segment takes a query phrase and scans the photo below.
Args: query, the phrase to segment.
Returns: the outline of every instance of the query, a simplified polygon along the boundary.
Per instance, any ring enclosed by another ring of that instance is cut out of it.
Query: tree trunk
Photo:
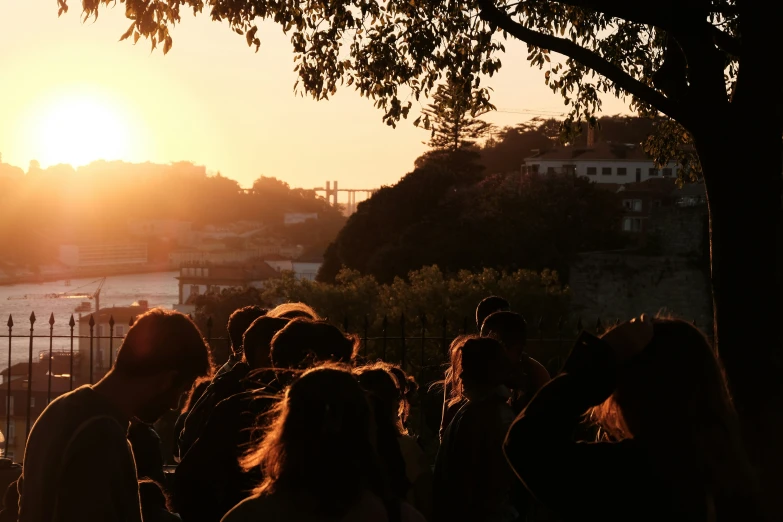
[[[744,439],[751,459],[759,471],[765,499],[772,504],[768,507],[778,514],[783,513],[779,492],[783,490],[783,377],[781,361],[781,290],[778,266],[781,260],[778,250],[781,228],[781,183],[783,168],[780,125],[774,118],[765,119],[740,109],[734,118],[724,119],[723,129],[716,125],[702,127],[694,136],[707,187],[710,219],[711,276],[713,294],[715,342],[726,372],[742,425]]]

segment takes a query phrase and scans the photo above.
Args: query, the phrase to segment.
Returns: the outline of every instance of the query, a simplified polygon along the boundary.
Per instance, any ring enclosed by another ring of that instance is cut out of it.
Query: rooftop
[[[640,145],[636,144],[630,144],[606,142],[599,142],[590,147],[563,146],[541,152],[531,157],[525,159],[525,161],[567,161],[569,160],[580,161],[618,160],[635,161],[652,161]]]

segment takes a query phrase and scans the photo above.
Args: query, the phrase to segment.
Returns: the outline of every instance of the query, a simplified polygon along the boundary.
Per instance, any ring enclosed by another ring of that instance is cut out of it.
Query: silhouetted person
[[[230,340],[232,353],[228,361],[216,374],[211,383],[189,411],[183,414],[186,418],[182,423],[183,428],[179,436],[179,459],[183,458],[200,435],[214,408],[220,401],[242,391],[240,382],[247,374],[250,368],[243,362],[242,346],[243,336],[254,320],[266,314],[266,310],[258,306],[248,306],[235,311],[229,318],[227,327]]]
[[[49,404],[33,426],[27,442],[23,469],[20,506],[20,522],[48,522],[54,520],[107,520],[140,521],[141,517],[136,469],[126,435],[132,418],[151,424],[168,410],[177,406],[180,396],[187,391],[198,377],[206,374],[212,369],[208,349],[196,326],[188,317],[176,312],[154,309],[140,316],[129,330],[117,354],[115,365],[98,384],[84,386],[59,397]]]
[[[132,450],[137,471],[137,477],[140,479],[150,479],[155,481],[162,485],[166,485],[166,478],[164,472],[164,465],[162,453],[162,444],[160,438],[154,428],[150,425],[136,420],[132,420],[127,434],[127,438]]]
[[[440,427],[439,432],[439,440],[442,440],[444,432],[457,410],[458,411],[462,404],[462,398],[460,392],[452,388],[456,378],[453,371],[455,354],[455,347],[461,344],[459,338],[453,341],[449,350],[449,366],[445,373],[445,378],[443,382],[443,390],[444,394]],[[481,332],[483,324],[487,317],[496,312],[510,310],[510,304],[506,299],[496,296],[489,296],[480,301],[475,312],[477,331]]]
[[[0,512],[0,522],[18,522],[18,502],[19,500],[18,485],[17,481],[13,481],[8,486],[3,497],[3,508]]]
[[[505,312],[496,312],[485,319],[481,332],[481,337],[492,337],[499,340],[505,347],[508,357],[511,362],[514,375],[512,406],[516,413],[520,412],[538,390],[542,388],[550,379],[549,373],[541,364],[526,353],[527,339],[527,329],[525,320],[520,314]]]
[[[269,376],[271,342],[276,333],[288,324],[288,319],[263,316],[255,320],[245,333],[243,343],[245,355],[251,373],[241,382],[245,390],[222,401],[215,407],[199,438],[182,460],[177,468],[175,476],[175,505],[183,520],[204,522],[219,521],[226,512],[249,495],[262,478],[259,474],[260,469],[244,470],[239,464],[239,459],[260,431],[253,428],[262,428],[260,417],[280,399],[276,396],[280,391],[274,378]]]
[[[179,452],[179,437],[183,429],[188,414],[196,403],[204,393],[212,381],[211,376],[206,376],[196,380],[192,386],[190,391],[184,400],[182,407],[179,411],[179,414],[174,425],[174,440],[172,446],[172,453],[176,462],[180,461]]]
[[[144,522],[180,522],[181,518],[170,511],[168,499],[160,484],[152,480],[145,480],[139,481],[139,492],[142,514],[142,518]]]
[[[486,318],[496,312],[505,311],[509,311],[511,310],[509,302],[504,298],[496,296],[490,296],[483,299],[478,305],[475,311],[477,331],[480,332]]]
[[[360,384],[369,394],[376,424],[377,448],[387,473],[393,492],[401,499],[405,499],[426,517],[430,517],[432,513],[432,471],[426,455],[415,439],[407,434],[401,418],[403,396],[389,364],[377,363],[373,365],[356,368],[354,372]]]
[[[260,467],[265,478],[253,496],[240,503],[224,517],[223,522],[255,522],[259,520],[283,520],[316,522],[342,520],[419,522],[425,520],[411,506],[396,501],[389,491],[372,439],[373,416],[364,391],[348,371],[332,367],[323,367],[307,371],[291,385],[276,410],[276,415],[264,439],[242,462],[247,468]]]
[[[345,334],[338,328],[323,320],[313,321],[302,318],[297,318],[292,320],[281,330],[276,334],[272,341],[270,357],[278,379],[283,386],[289,383],[292,371],[303,370],[323,362],[329,362],[352,363],[358,351],[359,340],[353,336]]]
[[[760,521],[755,488],[756,480],[741,443],[738,424],[717,357],[702,333],[686,322],[668,319],[650,319],[645,316],[616,327],[600,340],[584,332],[577,341],[560,374],[544,387],[515,421],[505,444],[506,456],[529,491],[566,521],[600,520],[607,521],[654,521],[669,520],[725,522]],[[582,443],[573,441],[573,430],[587,415],[610,435],[612,442]]]
[[[463,521],[514,521],[520,516],[512,501],[513,474],[503,454],[502,445],[509,427],[514,420],[514,413],[508,403],[510,391],[506,384],[510,376],[510,367],[505,348],[495,339],[470,336],[463,338],[457,347],[457,378],[466,400],[445,431],[442,443],[437,455],[434,478],[434,520],[446,522]]]

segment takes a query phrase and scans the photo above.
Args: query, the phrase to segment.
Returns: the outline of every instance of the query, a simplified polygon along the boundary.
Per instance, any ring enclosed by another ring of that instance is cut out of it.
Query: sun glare
[[[128,123],[112,105],[111,101],[91,96],[76,95],[58,99],[43,111],[36,134],[40,163],[49,165],[61,163],[68,163],[75,167],[100,159],[111,160],[127,158],[130,150]]]

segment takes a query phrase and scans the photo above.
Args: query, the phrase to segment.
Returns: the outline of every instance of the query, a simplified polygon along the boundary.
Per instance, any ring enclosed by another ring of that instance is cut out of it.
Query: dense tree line
[[[486,266],[512,270],[521,268],[539,270],[550,268],[565,273],[579,251],[619,248],[625,242],[619,229],[621,208],[615,196],[587,180],[570,176],[521,176],[518,171],[524,158],[555,143],[557,124],[551,121],[538,122],[504,130],[499,139],[479,149],[465,149],[454,152],[434,150],[420,158],[415,169],[394,186],[381,188],[370,200],[363,202],[325,253],[325,261],[319,276],[320,281],[333,281],[342,266],[372,275],[382,282],[388,282],[422,266],[436,264],[445,270],[476,269]],[[608,131],[603,139],[614,137]]]
[[[128,221],[139,219],[171,219],[191,221],[195,229],[210,224],[219,225],[240,221],[258,221],[266,225],[268,236],[286,239],[295,244],[324,247],[324,239],[333,237],[345,221],[340,211],[309,190],[290,188],[287,183],[270,177],[260,177],[249,191],[242,190],[237,182],[220,174],[208,175],[205,168],[186,162],[163,165],[149,163],[137,164],[98,161],[77,169],[65,164],[42,169],[34,161],[24,176],[7,166],[0,177],[0,258],[19,263],[32,264],[45,262],[53,256],[57,245],[70,242],[119,240],[125,237]],[[314,225],[284,227],[283,218],[285,212],[318,213],[319,219]]]

